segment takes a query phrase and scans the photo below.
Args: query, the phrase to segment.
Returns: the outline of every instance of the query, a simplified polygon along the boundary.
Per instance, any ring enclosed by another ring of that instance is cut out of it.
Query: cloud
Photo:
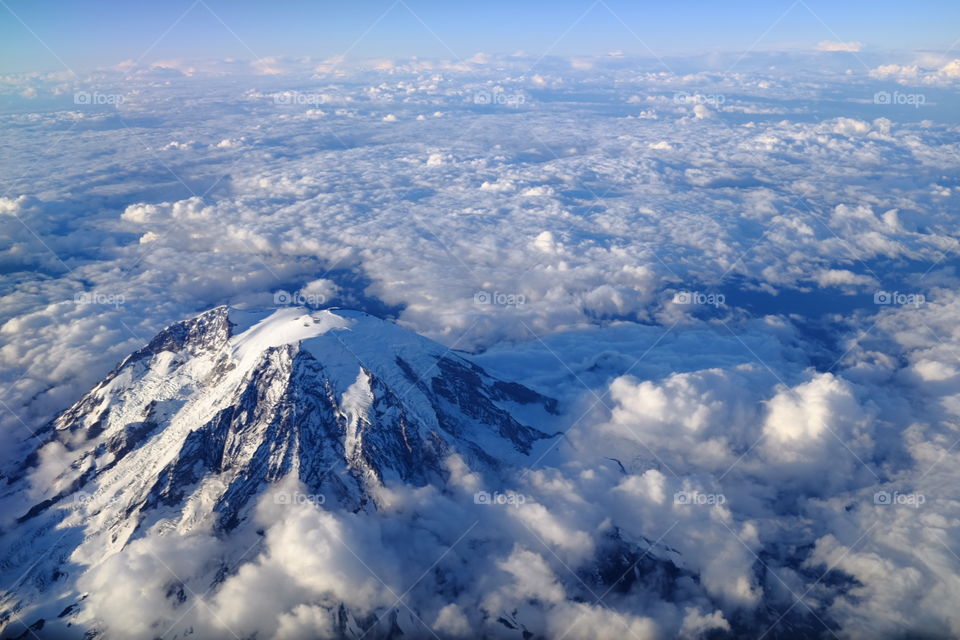
[[[468,637],[470,633],[470,623],[459,606],[452,603],[443,607],[438,614],[432,628],[439,633],[455,637]]]
[[[688,607],[680,631],[680,637],[687,639],[693,639],[702,637],[709,632],[726,631],[730,631],[730,625],[724,618],[720,611],[714,611],[709,614],[704,614],[694,607]]]
[[[861,42],[851,41],[847,42],[835,41],[820,41],[816,47],[816,51],[829,52],[851,52],[855,53],[861,51],[863,45]]]
[[[422,60],[344,61],[182,62],[100,71],[84,79],[47,76],[1,78],[11,149],[57,149],[27,154],[44,170],[13,180],[0,202],[4,316],[0,321],[5,471],[18,464],[35,443],[30,435],[165,325],[215,305],[272,306],[277,290],[385,315],[454,349],[477,350],[477,363],[559,398],[566,413],[548,426],[566,435],[531,471],[491,480],[452,454],[442,488],[391,486],[378,495],[378,508],[356,514],[310,505],[276,505],[268,494],[237,539],[152,529],[114,556],[83,553],[86,621],[139,638],[158,634],[140,618],[208,634],[290,638],[341,634],[340,601],[359,619],[464,638],[479,629],[493,637],[521,624],[543,635],[693,637],[767,627],[809,590],[787,617],[815,626],[808,607],[850,637],[893,634],[903,627],[933,635],[956,635],[956,503],[944,488],[956,485],[958,279],[955,260],[956,124],[939,113],[873,99],[887,82],[952,87],[960,73],[957,60],[900,57],[865,74],[803,69],[802,60],[778,59],[776,69],[674,74],[630,59],[544,60],[536,75],[524,76],[529,61],[485,54],[466,64]],[[68,446],[47,445],[29,479],[32,498],[51,496],[70,482]],[[117,85],[129,99],[112,111],[73,103],[75,90],[112,96]],[[498,490],[528,501],[502,509],[472,502],[478,490]],[[880,492],[926,497],[922,508],[873,502]],[[853,43],[820,43],[823,51],[860,51]],[[627,576],[598,604],[611,578]]]
[[[960,59],[946,59],[942,57],[936,57],[930,58],[924,57],[912,64],[903,64],[893,63],[877,66],[869,72],[872,77],[883,80],[892,80],[904,85],[929,86],[941,87],[948,86],[954,86],[960,77]]]
[[[211,536],[197,535],[189,537],[170,536],[145,538],[132,543],[122,552],[111,557],[94,569],[87,572],[77,581],[78,588],[90,593],[85,612],[90,622],[111,632],[122,631],[128,637],[136,639],[155,637],[158,625],[166,628],[191,613],[187,601],[191,599],[189,581],[210,567],[206,564],[216,557],[217,541]]]

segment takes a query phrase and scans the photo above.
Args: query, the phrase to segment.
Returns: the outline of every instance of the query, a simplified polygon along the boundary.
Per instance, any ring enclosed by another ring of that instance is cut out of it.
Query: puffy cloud
[[[694,640],[702,637],[711,632],[722,631],[730,631],[730,625],[724,618],[720,611],[715,611],[709,614],[703,614],[697,609],[692,607],[688,607],[680,630],[680,636],[686,640]]]
[[[453,637],[469,637],[471,629],[469,621],[459,606],[452,603],[443,607],[438,614],[436,619],[433,625],[433,629],[438,632]]]
[[[512,576],[512,583],[496,595],[496,600],[485,605],[488,609],[495,611],[503,607],[502,598],[506,596],[518,601],[530,599],[544,601],[550,603],[557,603],[563,601],[566,596],[565,591],[541,555],[521,548],[515,548],[509,557],[497,563],[498,568]]]
[[[837,118],[834,122],[832,130],[835,133],[847,136],[858,136],[867,133],[871,128],[870,123],[852,118]]]
[[[359,617],[381,606],[391,605],[396,598],[386,581],[393,578],[389,564],[378,563],[375,570],[369,567],[370,557],[365,559],[358,554],[376,546],[376,531],[354,518],[339,518],[305,503],[292,507],[274,503],[272,493],[261,500],[258,519],[267,529],[263,552],[256,560],[242,565],[236,574],[226,579],[209,603],[213,616],[210,622],[224,631],[245,634],[268,631],[276,627],[304,625],[304,618],[320,617],[328,627],[330,623],[319,611],[298,609],[292,603],[308,604],[317,601],[329,603],[348,602]],[[282,621],[277,616],[289,610],[291,615]]]
[[[671,466],[688,461],[698,468],[723,470],[736,459],[738,451],[747,447],[758,436],[757,398],[747,390],[763,378],[755,367],[748,365],[733,371],[714,369],[688,373],[673,374],[661,382],[641,381],[628,377],[617,378],[610,384],[610,397],[614,404],[610,422],[601,428],[608,433],[653,449],[666,458]]]
[[[337,633],[334,615],[329,609],[302,604],[294,607],[289,613],[285,613],[280,616],[274,640],[299,640],[306,637],[323,638],[335,638]]]
[[[855,273],[846,269],[823,269],[812,276],[820,287],[851,285],[855,285],[878,286],[879,284],[873,277]]]
[[[960,77],[960,59],[945,60],[941,55],[930,58],[921,58],[916,64],[900,64],[894,63],[881,65],[871,70],[870,75],[875,78],[886,80],[893,80],[901,84],[910,85],[953,86]]]
[[[862,48],[862,43],[854,41],[845,42],[837,41],[820,41],[817,45],[816,50],[824,52],[859,52]]]
[[[157,629],[167,629],[192,614],[190,601],[196,597],[190,586],[191,582],[210,569],[210,562],[216,558],[217,542],[215,538],[203,534],[188,537],[172,536],[144,538],[133,542],[120,553],[112,556],[79,578],[77,587],[89,594],[84,612],[84,621],[111,632],[122,632],[126,637],[147,639],[156,637]]]
[[[574,603],[557,609],[550,614],[547,630],[550,637],[558,637],[562,635],[579,640],[595,639],[602,640],[616,640],[625,636],[642,640],[652,640],[660,636],[655,622],[651,619],[610,611],[606,609],[582,603]]]

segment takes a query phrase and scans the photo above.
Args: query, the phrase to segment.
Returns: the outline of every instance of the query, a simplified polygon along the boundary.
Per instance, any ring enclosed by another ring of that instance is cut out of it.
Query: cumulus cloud
[[[931,57],[921,57],[913,63],[893,63],[881,65],[871,70],[870,75],[875,78],[885,80],[892,80],[905,85],[952,86],[960,79],[960,59],[947,59],[942,56],[935,56]]]
[[[112,633],[121,631],[130,638],[155,638],[158,628],[167,628],[190,613],[188,600],[193,600],[189,582],[210,568],[208,564],[216,556],[217,542],[212,536],[197,535],[189,537],[168,536],[143,539],[133,542],[121,553],[111,557],[95,569],[87,572],[79,579],[77,587],[91,594],[83,621]]]
[[[862,48],[862,43],[855,41],[841,42],[843,41],[820,41],[817,45],[816,50],[824,52],[859,52]]]

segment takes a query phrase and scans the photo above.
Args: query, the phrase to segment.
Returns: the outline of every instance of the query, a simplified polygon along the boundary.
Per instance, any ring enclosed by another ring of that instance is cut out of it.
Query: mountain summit
[[[394,484],[444,486],[449,474],[446,460],[455,453],[472,469],[495,475],[503,466],[529,462],[535,447],[549,438],[546,423],[556,411],[556,402],[518,384],[495,379],[466,358],[394,324],[361,312],[287,307],[270,312],[253,312],[219,307],[164,329],[150,343],[121,362],[110,374],[44,430],[44,442],[25,463],[19,478],[8,481],[3,498],[6,512],[17,509],[15,540],[5,542],[1,573],[19,581],[0,604],[0,626],[14,620],[43,627],[45,617],[63,610],[67,621],[82,597],[71,585],[79,568],[99,563],[154,527],[185,533],[202,526],[224,536],[249,519],[257,497],[274,483],[293,477],[312,494],[324,496],[326,508],[357,512],[378,510],[377,492]],[[523,424],[513,415],[542,416],[542,424]]]

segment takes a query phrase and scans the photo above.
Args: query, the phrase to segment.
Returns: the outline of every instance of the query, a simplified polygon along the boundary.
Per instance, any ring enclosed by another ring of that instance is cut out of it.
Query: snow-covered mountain
[[[79,573],[127,547],[149,529],[184,534],[202,528],[224,537],[248,524],[257,498],[271,486],[294,477],[309,494],[324,497],[325,508],[363,514],[378,510],[378,493],[395,485],[444,487],[450,473],[446,462],[455,452],[473,472],[493,479],[506,467],[529,464],[539,449],[550,445],[556,401],[518,384],[496,379],[465,358],[394,324],[360,312],[287,307],[264,313],[219,307],[164,329],[146,346],[131,355],[39,435],[43,442],[3,487],[3,512],[18,514],[4,526],[0,571],[9,586],[0,608],[0,626],[10,629],[33,625],[28,634],[83,626],[83,597],[74,584]]]

